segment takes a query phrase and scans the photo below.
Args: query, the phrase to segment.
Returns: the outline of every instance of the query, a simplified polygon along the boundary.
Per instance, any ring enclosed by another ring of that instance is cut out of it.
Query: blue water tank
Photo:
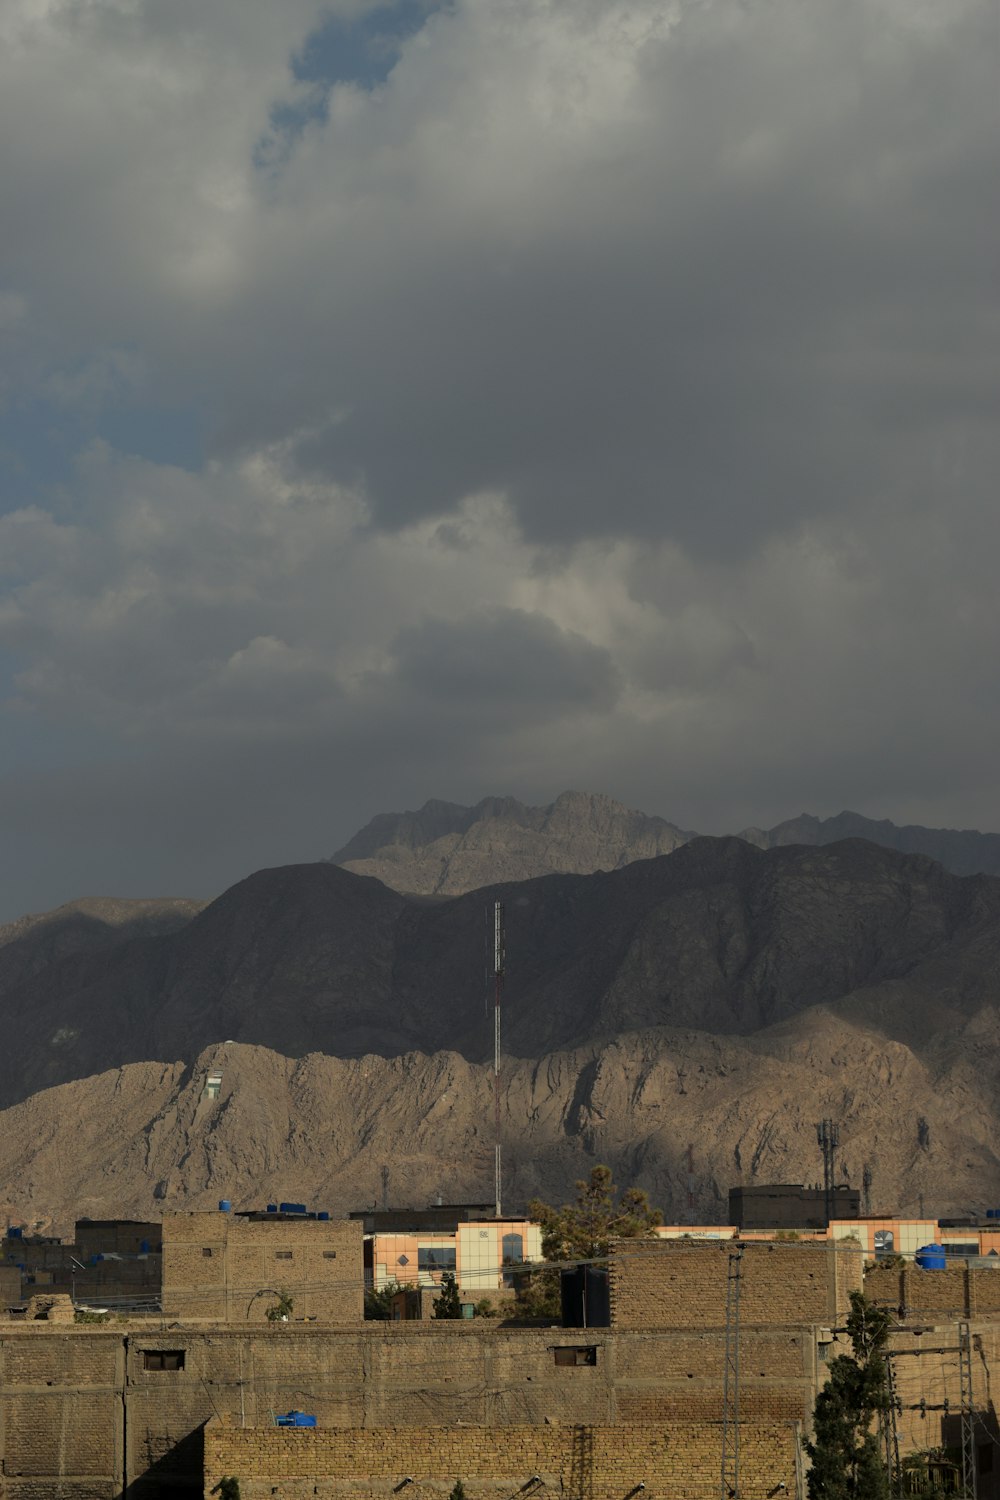
[[[219,1200],[218,1208],[221,1213],[230,1213],[232,1206],[231,1201],[227,1199]]]
[[[23,1229],[20,1227],[11,1226],[8,1230],[8,1237],[12,1239],[19,1239],[23,1237]]]
[[[266,1206],[266,1213],[277,1213],[277,1205],[273,1203],[268,1203]]]
[[[149,1253],[149,1241],[144,1239],[140,1241],[139,1252],[140,1255],[145,1255]]]
[[[996,1219],[1000,1218],[1000,1210],[994,1208],[986,1210],[986,1219]]]
[[[931,1244],[918,1248],[915,1257],[916,1266],[928,1270],[945,1269],[947,1265],[947,1258],[943,1245]]]
[[[314,1428],[317,1424],[317,1419],[315,1415],[307,1414],[294,1410],[282,1415],[277,1416],[277,1425],[281,1427]]]
[[[328,1211],[319,1211],[317,1215],[318,1220],[325,1222],[329,1221],[330,1215]]]

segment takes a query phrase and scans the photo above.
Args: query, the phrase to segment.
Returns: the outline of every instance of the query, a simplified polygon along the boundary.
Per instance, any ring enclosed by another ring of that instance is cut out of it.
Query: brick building
[[[610,1262],[613,1326],[609,1329],[516,1328],[491,1321],[433,1323],[249,1322],[232,1283],[209,1282],[207,1299],[190,1296],[198,1315],[100,1327],[0,1324],[0,1462],[5,1500],[131,1500],[209,1492],[224,1472],[240,1476],[246,1498],[386,1495],[407,1479],[439,1496],[461,1478],[471,1500],[506,1500],[529,1485],[596,1500],[620,1500],[641,1483],[659,1500],[700,1500],[718,1493],[725,1357],[725,1288],[732,1243],[619,1242]],[[743,1247],[740,1332],[742,1493],[750,1500],[776,1493],[803,1494],[799,1440],[832,1357],[846,1348],[842,1329],[851,1291],[860,1284],[861,1247],[847,1243],[755,1243]],[[980,1500],[1000,1500],[1000,1463],[990,1469],[995,1443],[989,1373],[1000,1356],[1000,1274],[970,1268],[915,1272],[882,1267],[868,1271],[869,1294],[897,1307],[903,1295],[910,1322],[894,1336],[906,1408],[899,1421],[904,1450],[950,1441],[957,1418],[956,1317],[972,1317]],[[236,1268],[242,1248],[267,1258],[285,1234],[354,1234],[354,1296],[361,1298],[359,1226],[247,1222],[215,1214],[178,1216],[163,1227],[166,1260],[172,1238],[179,1254],[177,1291],[197,1291],[191,1269],[206,1248],[235,1252],[224,1268]],[[274,1416],[296,1407],[317,1417],[316,1432],[275,1430]],[[230,1321],[204,1319],[208,1304],[232,1310]]]
[[[165,1317],[192,1322],[266,1321],[268,1312],[285,1293],[292,1301],[295,1317],[356,1324],[363,1319],[363,1232],[361,1222],[328,1220],[275,1212],[261,1213],[193,1212],[165,1216],[162,1226],[163,1260],[162,1310]]]

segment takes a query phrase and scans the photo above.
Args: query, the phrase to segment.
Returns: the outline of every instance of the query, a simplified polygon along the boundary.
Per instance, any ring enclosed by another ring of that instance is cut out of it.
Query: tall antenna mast
[[[501,1141],[500,1051],[501,1043],[501,997],[504,975],[504,911],[502,902],[498,900],[494,903],[494,1103],[495,1147],[495,1216],[499,1219],[502,1213],[501,1164]]]

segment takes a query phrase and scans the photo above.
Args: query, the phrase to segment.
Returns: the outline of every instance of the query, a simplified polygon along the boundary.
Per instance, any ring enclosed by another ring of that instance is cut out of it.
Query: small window
[[[595,1366],[597,1362],[597,1346],[561,1346],[554,1349],[554,1360],[556,1366]]]
[[[148,1371],[177,1371],[185,1368],[185,1350],[143,1350],[143,1368]]]
[[[203,1257],[210,1258],[213,1256],[213,1249],[209,1247],[204,1247],[202,1250]]]
[[[293,1260],[293,1252],[289,1250],[280,1250],[275,1252],[275,1258],[281,1260]]]
[[[337,1252],[333,1250],[327,1250],[323,1252],[323,1258],[326,1259],[331,1259],[331,1260],[336,1258]]]

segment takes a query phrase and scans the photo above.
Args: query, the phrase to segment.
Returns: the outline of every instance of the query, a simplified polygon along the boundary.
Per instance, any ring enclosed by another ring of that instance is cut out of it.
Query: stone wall
[[[710,1243],[678,1240],[620,1240],[613,1244],[610,1265],[611,1322],[615,1329],[717,1327],[725,1326],[728,1275],[735,1242]],[[740,1315],[743,1325],[782,1326],[822,1325],[841,1321],[849,1310],[849,1291],[862,1288],[863,1260],[860,1246],[851,1241],[829,1242],[744,1242],[741,1266]]]
[[[398,1492],[410,1497],[447,1496],[459,1478],[471,1500],[507,1500],[512,1494],[538,1497],[564,1495],[570,1500],[619,1500],[645,1491],[661,1500],[717,1500],[721,1457],[721,1431],[695,1423],[626,1426],[446,1427],[323,1430],[262,1428],[241,1430],[212,1421],[205,1429],[205,1497],[209,1497],[223,1475],[235,1475],[247,1500],[258,1497],[367,1496],[384,1500]],[[790,1423],[746,1424],[741,1428],[741,1497],[756,1500],[779,1493],[795,1496],[795,1427]]]
[[[263,1322],[277,1300],[275,1293],[287,1291],[292,1297],[295,1316],[333,1322],[360,1323],[363,1318],[363,1225],[356,1221],[289,1219],[278,1216],[250,1220],[221,1212],[166,1215],[163,1222],[163,1310],[165,1317],[187,1321]]]

